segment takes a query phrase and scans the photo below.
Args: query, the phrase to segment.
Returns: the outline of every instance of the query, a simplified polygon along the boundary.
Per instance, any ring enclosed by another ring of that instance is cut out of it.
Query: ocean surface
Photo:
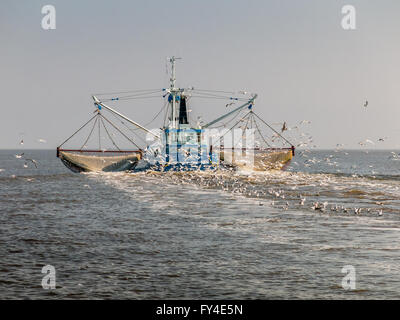
[[[285,171],[263,173],[226,171],[215,173],[136,173],[78,174],[70,172],[56,157],[55,151],[25,150],[1,150],[0,155],[0,299],[334,299],[400,299],[400,163],[398,151],[325,151],[299,152]],[[42,289],[42,268],[50,264],[56,269],[56,290]],[[345,290],[342,286],[342,268],[348,264],[355,268],[355,290]],[[31,163],[15,157],[20,152],[37,161],[37,168]]]

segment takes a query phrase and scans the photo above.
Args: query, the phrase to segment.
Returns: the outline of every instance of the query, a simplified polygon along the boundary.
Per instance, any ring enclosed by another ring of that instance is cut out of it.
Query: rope
[[[232,91],[228,91],[214,90],[198,89],[192,89],[192,91],[207,92],[225,93],[228,94],[234,94],[236,93]]]
[[[238,124],[241,122],[239,121],[241,121],[248,116],[251,111],[249,112],[237,122],[223,135],[219,138],[218,142],[220,142],[221,139],[229,132]]]
[[[92,134],[96,124],[98,120],[98,115],[99,115],[98,113],[95,115],[96,119],[90,132],[86,140],[83,144],[81,148],[79,149],[82,150],[84,146],[85,146]]]
[[[248,118],[245,126],[245,130],[247,129],[248,123],[251,118],[251,111],[247,113],[241,120],[244,120],[248,115]],[[241,142],[242,142],[243,139],[240,140],[235,144],[233,148],[235,149],[237,145]]]
[[[154,121],[161,113],[165,108],[168,102],[169,101],[165,100],[164,105],[160,110],[153,118],[152,120],[144,125],[142,126],[146,127]],[[134,129],[137,130],[139,129]]]
[[[124,121],[122,121],[120,117],[119,117],[113,113],[110,112],[117,121],[121,122],[122,126],[123,125],[137,137],[143,142],[144,142],[145,145],[146,143],[146,141],[144,140],[138,135],[133,131],[138,130],[140,129],[133,129],[126,125]]]
[[[253,114],[267,126],[273,131],[286,142],[290,145],[292,146],[294,145],[285,138],[278,132],[272,127],[268,124],[256,114],[253,111]]]
[[[135,90],[123,91],[116,92],[100,93],[99,93],[92,94],[97,96],[112,95],[118,94],[135,93],[142,92],[159,91],[163,91],[163,89],[143,89],[139,90]]]
[[[76,134],[87,125],[96,117],[97,117],[97,114],[95,115],[88,121],[76,131],[68,138],[60,145],[59,144],[59,148],[71,139]]]
[[[142,149],[132,140],[128,137],[118,128],[110,121],[105,117],[103,115],[103,119],[104,119],[109,123],[120,133],[128,140],[133,144],[140,150]]]
[[[109,138],[112,142],[115,147],[120,151],[122,150],[120,149],[112,138],[108,130],[105,125],[103,120],[103,116],[101,114],[101,118],[100,118],[104,128]]]
[[[255,124],[258,131],[261,137],[266,144],[267,146],[271,148],[271,146],[266,140],[260,130],[258,125],[256,121],[254,119],[254,124]],[[253,119],[254,117],[254,113],[252,113]]]
[[[233,118],[228,121],[229,122],[222,123],[222,125],[214,127],[212,128],[219,128],[224,127],[228,124],[232,122],[233,120],[237,118],[237,116],[244,110],[240,110],[240,111],[236,113],[234,117],[231,117]]]
[[[161,98],[163,97],[159,95],[156,95],[152,96],[146,96],[130,97],[116,98],[102,99],[103,102],[112,101],[118,101],[135,100],[143,99],[156,98]]]
[[[206,98],[210,99],[225,100],[243,101],[248,101],[248,99],[238,98],[231,97],[215,96],[209,96],[195,95],[191,95],[191,97],[196,98]]]
[[[101,138],[100,125],[100,121],[98,121],[98,138],[99,146],[99,150],[101,150]],[[101,115],[100,112],[98,113],[100,118]]]

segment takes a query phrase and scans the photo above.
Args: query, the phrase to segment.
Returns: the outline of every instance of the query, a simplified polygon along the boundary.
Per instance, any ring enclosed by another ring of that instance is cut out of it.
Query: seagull
[[[368,100],[366,100],[364,104],[365,109],[368,105]]]
[[[315,202],[311,208],[311,209],[316,210],[324,211],[324,207],[322,204],[322,206],[317,202]]]
[[[20,145],[23,145],[24,143],[23,138],[20,142]]]
[[[379,138],[378,141],[380,142],[384,142],[386,138],[387,139],[389,137],[385,137],[383,138]]]
[[[20,154],[18,154],[14,156],[18,159],[21,159],[24,154],[24,153]]]
[[[234,102],[233,102],[226,104],[226,108],[227,107],[234,104]]]
[[[367,142],[368,143],[369,143],[373,145],[376,144],[374,142],[368,139],[365,140],[358,143],[360,146],[365,146]]]
[[[282,128],[281,127],[281,132],[283,132],[287,130],[286,122],[284,122]]]
[[[26,158],[25,160],[27,161],[31,161],[35,166],[37,169],[37,161],[33,159],[30,159]]]
[[[376,144],[374,142],[368,139],[367,139],[364,141],[371,144]]]
[[[46,143],[48,142],[44,139],[38,139],[38,142],[42,143]]]
[[[383,210],[381,209],[380,211],[379,209],[378,216],[382,216],[383,214]]]

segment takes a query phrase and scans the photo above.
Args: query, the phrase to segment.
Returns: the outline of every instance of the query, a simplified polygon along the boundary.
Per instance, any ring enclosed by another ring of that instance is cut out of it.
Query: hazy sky
[[[166,58],[173,55],[183,57],[177,66],[178,85],[217,90],[246,90],[259,93],[255,111],[271,123],[286,121],[290,127],[305,119],[312,122],[307,129],[319,148],[333,148],[338,143],[343,143],[348,148],[356,148],[361,140],[370,139],[376,142],[375,148],[400,148],[400,1],[396,0],[353,0],[341,1],[337,0],[183,1],[66,1],[2,0],[0,4],[1,75],[0,80],[1,96],[0,148],[18,148],[22,132],[26,148],[55,148],[83,122],[90,117],[93,107],[90,94],[102,92],[166,87],[168,78],[165,71]],[[162,106],[162,100],[152,100],[152,106],[135,101],[116,107],[123,112],[142,123],[147,123]],[[213,106],[202,107],[201,102],[191,106],[208,121],[226,111],[224,103],[216,100]],[[344,30],[341,26],[341,9],[346,3],[356,7],[356,30]],[[50,3],[56,7],[56,30],[43,30],[41,7]],[[388,141],[379,144],[376,139],[386,136]],[[47,140],[45,146],[36,141],[41,138]],[[366,109],[362,106],[367,98],[369,105]]]

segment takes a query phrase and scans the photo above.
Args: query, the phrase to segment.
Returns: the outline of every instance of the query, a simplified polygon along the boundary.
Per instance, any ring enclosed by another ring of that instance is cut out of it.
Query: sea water
[[[263,172],[242,172],[232,171],[188,173],[96,173],[78,174],[70,172],[55,156],[55,151],[33,150],[2,150],[0,154],[0,299],[225,299],[400,299],[400,162],[395,151],[299,151],[285,171]],[[42,267],[49,264],[55,268],[56,289],[47,290],[42,287]],[[343,266],[354,266],[355,289],[345,290],[341,283],[347,274],[342,272]],[[15,157],[20,152],[37,161],[37,168],[31,163]]]

